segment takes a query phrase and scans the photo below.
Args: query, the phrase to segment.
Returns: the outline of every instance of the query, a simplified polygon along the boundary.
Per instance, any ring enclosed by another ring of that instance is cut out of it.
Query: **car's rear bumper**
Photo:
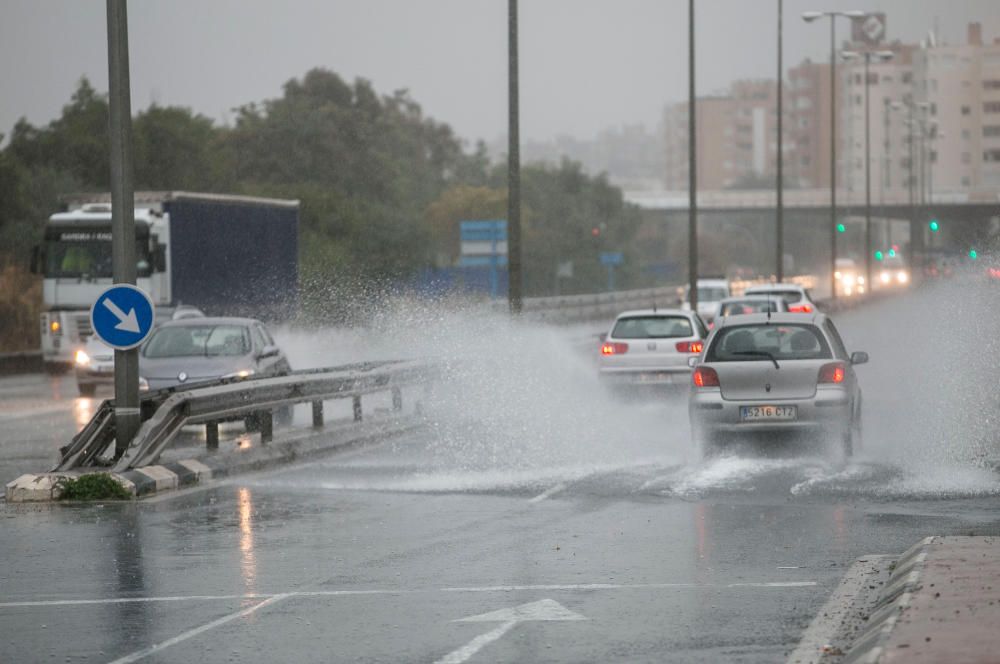
[[[640,367],[618,368],[600,368],[599,375],[602,382],[609,385],[663,385],[688,386],[690,382],[691,370],[688,366],[682,367]]]
[[[770,432],[808,432],[814,430],[847,430],[851,421],[851,407],[850,396],[844,389],[817,390],[816,396],[806,399],[760,400],[725,400],[718,390],[692,390],[689,402],[689,414],[692,424],[703,432],[735,433]],[[796,416],[794,420],[744,421],[740,418],[742,406],[795,406]]]

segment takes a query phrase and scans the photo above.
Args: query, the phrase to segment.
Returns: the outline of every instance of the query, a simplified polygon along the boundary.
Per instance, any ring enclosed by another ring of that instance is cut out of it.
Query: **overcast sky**
[[[383,93],[406,87],[429,115],[451,124],[463,138],[492,140],[504,134],[506,125],[506,0],[145,0],[130,3],[129,12],[133,110],[155,103],[186,106],[224,123],[230,119],[232,107],[281,95],[281,84],[317,65],[331,69],[347,78],[366,77]],[[585,139],[608,127],[641,122],[654,127],[665,103],[686,98],[687,6],[686,0],[521,0],[522,137],[540,140],[564,133]],[[21,115],[40,125],[56,117],[81,76],[86,75],[99,90],[107,90],[106,21],[104,0],[0,0],[0,133],[7,133]],[[829,41],[825,26],[802,23],[798,14],[809,9],[864,9],[888,13],[888,37],[918,42],[936,23],[945,41],[964,42],[967,22],[979,19],[984,25],[984,41],[1000,37],[1000,0],[785,0],[785,66],[805,58],[828,59]],[[696,0],[698,93],[723,90],[733,78],[774,78],[776,0]],[[849,32],[846,20],[839,25],[840,36]]]

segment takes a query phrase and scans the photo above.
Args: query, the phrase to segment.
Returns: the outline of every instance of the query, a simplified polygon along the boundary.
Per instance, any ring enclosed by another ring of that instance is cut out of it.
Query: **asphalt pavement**
[[[175,662],[371,661],[382,662],[784,661],[850,565],[865,554],[898,554],[926,535],[1000,534],[999,484],[991,463],[997,458],[994,329],[988,306],[995,294],[975,282],[953,282],[836,316],[849,350],[868,350],[873,362],[858,369],[865,393],[865,446],[848,464],[816,450],[739,448],[701,462],[689,444],[684,403],[661,397],[622,402],[598,391],[591,365],[559,350],[551,332],[530,332],[512,341],[520,350],[438,388],[424,431],[311,463],[125,505],[0,505],[0,661]],[[31,377],[0,381],[0,471],[7,480],[60,446],[80,407],[63,380]]]

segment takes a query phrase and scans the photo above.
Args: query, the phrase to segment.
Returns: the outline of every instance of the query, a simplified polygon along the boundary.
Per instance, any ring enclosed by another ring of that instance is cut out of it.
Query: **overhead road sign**
[[[118,350],[127,350],[139,346],[149,335],[153,326],[154,314],[152,301],[144,291],[130,284],[115,284],[104,290],[92,306],[90,314],[92,328],[97,336],[106,344]]]

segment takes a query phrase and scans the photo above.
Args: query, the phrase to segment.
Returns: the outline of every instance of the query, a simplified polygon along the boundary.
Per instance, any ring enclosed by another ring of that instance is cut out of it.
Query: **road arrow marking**
[[[141,332],[134,307],[126,314],[108,297],[103,300],[103,304],[115,317],[119,319],[119,323],[115,325],[115,329],[123,330],[124,331],[138,334]]]
[[[452,622],[501,622],[502,624],[493,630],[477,637],[464,646],[439,659],[435,664],[462,664],[484,647],[502,637],[520,622],[535,621],[574,621],[587,620],[587,618],[566,608],[554,600],[546,599],[514,607],[462,618]]]

